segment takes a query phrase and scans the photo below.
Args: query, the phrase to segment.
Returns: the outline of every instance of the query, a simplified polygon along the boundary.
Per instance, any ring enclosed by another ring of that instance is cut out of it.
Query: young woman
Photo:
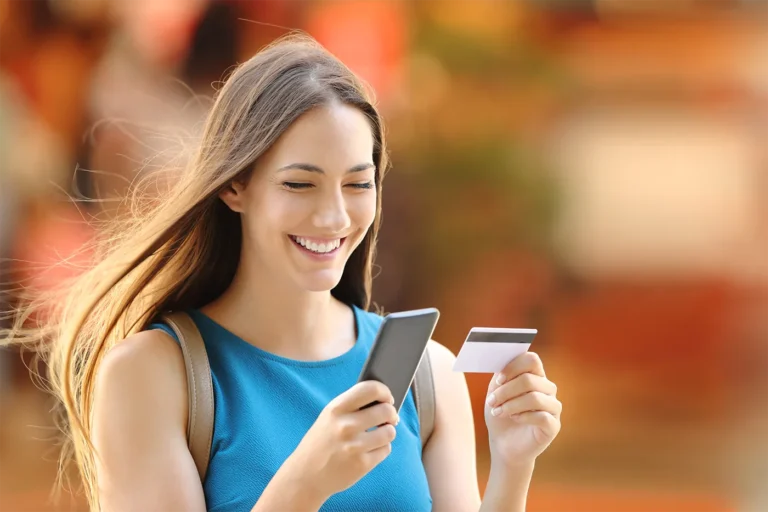
[[[453,354],[435,341],[427,347],[433,364],[436,409],[434,431],[422,453],[418,416],[410,392],[398,416],[383,383],[355,383],[382,318],[369,309],[372,262],[380,216],[382,179],[388,166],[381,120],[360,82],[342,63],[308,38],[291,37],[278,41],[240,66],[219,91],[191,166],[162,201],[114,229],[94,267],[80,278],[47,328],[37,334],[55,339],[50,352],[50,379],[65,408],[69,434],[92,508],[107,511],[286,510],[523,511],[535,460],[559,433],[561,405],[538,357],[531,352],[516,359],[491,383],[485,412],[493,465],[482,504],[477,484],[474,430],[468,390],[462,374],[452,372]],[[207,476],[201,484],[186,439],[188,404],[185,368],[179,344],[155,318],[169,310],[187,310],[203,335],[211,366],[215,400],[215,427]],[[360,410],[375,400],[381,404]]]

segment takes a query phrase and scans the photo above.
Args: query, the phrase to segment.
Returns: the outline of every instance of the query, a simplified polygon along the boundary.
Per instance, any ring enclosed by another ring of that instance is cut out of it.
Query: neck
[[[255,260],[244,257],[230,286],[221,297],[201,309],[205,314],[244,340],[267,351],[285,357],[302,360],[320,360],[332,358],[348,350],[355,341],[353,314],[350,308],[336,300],[329,291],[315,292],[300,289],[291,283],[283,282],[267,269],[244,263]]]

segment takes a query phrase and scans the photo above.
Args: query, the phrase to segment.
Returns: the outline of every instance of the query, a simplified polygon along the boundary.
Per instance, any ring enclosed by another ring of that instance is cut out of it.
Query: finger
[[[541,359],[537,353],[528,351],[518,356],[505,366],[503,370],[494,376],[489,387],[489,393],[494,391],[497,387],[510,380],[524,373],[532,373],[546,378],[546,376]]]
[[[386,403],[380,403],[353,413],[356,421],[362,430],[367,430],[371,428],[385,424],[389,424],[394,426],[399,423],[399,417],[396,410],[392,404]]]
[[[372,468],[376,466],[389,456],[392,450],[391,442],[387,444],[374,450],[373,450],[363,455],[366,457],[366,463],[368,467]]]
[[[539,392],[556,397],[557,387],[554,383],[543,377],[530,373],[524,373],[498,387],[488,395],[486,402],[489,406],[494,406],[505,402],[529,392]]]
[[[549,413],[558,418],[562,410],[562,404],[555,397],[539,392],[533,391],[517,397],[502,403],[494,407],[491,411],[491,416],[507,416],[507,417],[525,412],[533,412],[540,411]]]
[[[393,425],[387,424],[373,430],[361,433],[360,436],[360,444],[363,452],[369,452],[383,447],[391,443],[396,438],[396,429]]]
[[[560,420],[549,413],[541,411],[534,412],[527,412],[521,413],[512,417],[513,420],[519,423],[539,427],[547,436],[555,436],[560,431],[561,425]]]
[[[358,383],[351,388],[334,399],[332,403],[332,409],[338,412],[343,413],[353,412],[377,402],[394,404],[394,399],[388,387],[380,382],[371,380]]]

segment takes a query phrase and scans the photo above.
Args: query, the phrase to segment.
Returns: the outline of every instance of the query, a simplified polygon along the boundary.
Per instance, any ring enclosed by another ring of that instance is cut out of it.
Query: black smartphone
[[[379,381],[387,385],[393,395],[395,408],[399,412],[439,318],[439,311],[433,308],[391,313],[384,318],[357,382],[369,380]],[[365,407],[373,406],[374,402]]]

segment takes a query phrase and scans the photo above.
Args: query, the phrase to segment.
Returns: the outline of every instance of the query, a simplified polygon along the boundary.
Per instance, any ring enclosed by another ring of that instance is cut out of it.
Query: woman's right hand
[[[334,494],[348,489],[387,457],[391,451],[391,444],[396,434],[395,427],[399,420],[392,395],[388,387],[378,381],[365,381],[357,384],[331,401],[322,411],[287,462],[289,466],[301,476],[302,485],[313,492],[318,499],[324,501]],[[373,402],[381,402],[373,406],[360,409]]]

